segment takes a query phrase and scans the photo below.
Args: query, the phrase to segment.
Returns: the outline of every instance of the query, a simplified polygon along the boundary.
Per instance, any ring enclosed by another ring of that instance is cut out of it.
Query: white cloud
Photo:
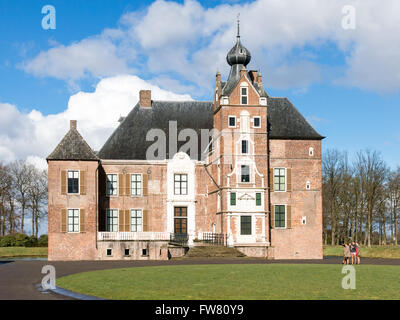
[[[97,85],[94,92],[80,92],[70,97],[68,107],[63,113],[46,115],[36,110],[26,113],[20,112],[16,106],[6,103],[0,103],[0,141],[0,159],[7,162],[17,159],[26,159],[40,169],[47,167],[44,158],[50,154],[69,129],[69,120],[74,119],[78,120],[78,129],[85,139],[93,149],[99,150],[108,137],[117,126],[120,115],[126,116],[136,104],[139,98],[139,90],[148,89],[152,91],[152,98],[158,100],[192,100],[190,95],[181,95],[161,89],[135,76],[123,75],[103,79]]]
[[[196,1],[188,0],[181,4],[175,2],[158,0],[145,9],[128,13],[121,17],[118,28],[104,30],[99,36],[85,39],[67,46],[59,45],[24,63],[24,70],[38,76],[48,76],[71,81],[90,75],[95,77],[115,75],[137,69],[148,78],[173,78],[180,83],[165,80],[162,84],[167,90],[173,90],[173,86],[197,86],[196,95],[209,94],[214,74],[218,69],[225,77],[229,69],[225,59],[226,53],[234,43],[236,30],[236,14],[241,12],[241,31],[243,43],[254,54],[250,67],[261,68],[267,86],[277,88],[292,88],[305,87],[317,81],[331,81],[332,74],[338,73],[329,65],[330,59],[325,58],[317,62],[318,53],[327,42],[338,48],[346,59],[346,69],[341,65],[336,67],[343,73],[334,83],[348,85],[384,92],[398,91],[400,87],[400,65],[397,58],[400,51],[398,17],[400,4],[398,0],[379,2],[375,0],[305,0],[301,1],[283,0],[262,0],[241,4],[222,4],[212,8],[205,8]],[[343,17],[342,9],[344,5],[353,5],[356,9],[356,30],[344,30],[341,25]],[[304,50],[313,53],[303,55]]]

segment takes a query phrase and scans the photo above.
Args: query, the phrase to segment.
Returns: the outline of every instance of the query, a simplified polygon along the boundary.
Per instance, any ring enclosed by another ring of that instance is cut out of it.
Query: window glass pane
[[[247,104],[247,97],[243,96],[242,97],[242,104]]]
[[[235,117],[229,117],[229,126],[235,126],[235,119],[236,121]]]
[[[247,88],[241,88],[242,90],[242,95],[247,95]]]
[[[240,217],[241,227],[241,235],[251,235],[251,216],[242,216]]]
[[[231,205],[236,205],[236,193],[232,192],[231,193]]]
[[[276,205],[275,208],[275,227],[279,227],[284,228],[285,226],[285,206],[283,205]]]
[[[241,182],[248,182],[250,181],[249,176],[249,166],[245,165],[242,165],[241,168]]]
[[[261,193],[256,193],[256,204],[257,206],[261,206]]]
[[[247,154],[248,152],[248,141],[246,140],[242,140],[242,152],[243,154]]]
[[[256,117],[254,119],[254,127],[259,127],[260,125],[260,118]]]

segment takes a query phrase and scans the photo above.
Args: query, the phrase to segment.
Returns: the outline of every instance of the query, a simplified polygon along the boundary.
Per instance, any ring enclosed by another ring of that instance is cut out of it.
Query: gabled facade
[[[250,52],[241,44],[239,32],[236,43],[226,57],[231,69],[227,82],[221,81],[221,75],[217,73],[212,102],[152,101],[150,91],[141,91],[139,102],[120,124],[98,153],[93,152],[76,130],[76,122],[72,122],[70,130],[47,160],[49,165],[49,260],[138,259],[167,259],[185,252],[177,243],[183,243],[190,247],[210,236],[221,235],[227,239],[227,245],[235,247],[249,256],[282,259],[322,259],[321,142],[323,138],[308,123],[287,98],[271,98],[263,88],[261,73],[245,69],[251,59]],[[198,140],[188,147],[191,138]]]

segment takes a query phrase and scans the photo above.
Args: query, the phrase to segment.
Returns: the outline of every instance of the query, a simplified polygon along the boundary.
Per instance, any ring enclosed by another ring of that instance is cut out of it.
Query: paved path
[[[44,275],[41,272],[43,266],[49,264],[54,266],[56,270],[56,278],[71,274],[87,271],[126,267],[176,265],[201,264],[228,264],[271,263],[302,264],[306,263],[313,264],[340,264],[342,259],[339,257],[326,257],[322,260],[267,260],[261,259],[239,258],[232,259],[228,258],[192,259],[187,259],[164,261],[82,261],[70,262],[40,261],[36,260],[30,261],[23,260],[9,261],[0,261],[0,299],[13,299],[52,300],[67,299],[66,297],[51,293],[41,293],[35,286],[41,282]],[[382,265],[396,265],[400,266],[400,259],[371,259],[365,258],[361,260],[363,264]]]

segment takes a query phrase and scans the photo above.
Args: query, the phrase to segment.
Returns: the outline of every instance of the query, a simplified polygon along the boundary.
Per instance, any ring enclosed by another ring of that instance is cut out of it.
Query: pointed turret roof
[[[71,124],[70,129],[64,137],[54,150],[47,158],[47,160],[87,160],[98,161],[99,159],[94,152],[83,138],[78,131],[76,127],[76,120],[71,120]]]

